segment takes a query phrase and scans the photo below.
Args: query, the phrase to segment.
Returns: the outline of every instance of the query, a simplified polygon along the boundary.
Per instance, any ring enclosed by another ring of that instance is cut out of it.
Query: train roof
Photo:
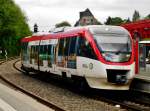
[[[74,27],[63,27],[55,29],[49,33],[41,34],[37,34],[27,37],[24,38],[20,41],[25,42],[40,40],[53,39],[55,39],[68,36],[78,36],[80,34],[84,34],[85,31],[89,31],[93,34],[107,34],[105,33],[109,34],[107,33],[112,34],[121,34],[123,35],[128,33],[128,31],[122,27],[118,26],[104,25],[88,25],[90,26]]]

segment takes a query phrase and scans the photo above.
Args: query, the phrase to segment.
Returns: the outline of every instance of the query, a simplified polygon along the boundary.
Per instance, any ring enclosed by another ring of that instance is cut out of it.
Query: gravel
[[[54,82],[51,78],[48,82],[46,79],[46,81],[36,78],[36,75],[32,76],[30,76],[23,74],[19,72],[13,68],[13,63],[17,60],[11,60],[13,61],[8,61],[7,63],[0,65],[0,75],[4,77],[8,80],[30,92],[39,96],[47,100],[51,103],[56,105],[57,106],[62,108],[67,111],[125,111],[124,109],[118,108],[114,106],[104,102],[83,96],[82,94],[74,92],[65,87],[61,82],[59,85],[60,80],[54,80]],[[21,67],[20,62],[19,61],[16,65],[17,67]],[[69,84],[69,82],[65,82],[65,84]],[[51,80],[53,81],[50,81]]]

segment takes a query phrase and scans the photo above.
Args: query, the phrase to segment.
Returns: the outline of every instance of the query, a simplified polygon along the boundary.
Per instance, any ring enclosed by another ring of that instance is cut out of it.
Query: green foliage
[[[4,49],[2,50],[7,50],[8,55],[11,56],[18,54],[19,54],[20,50],[20,42],[19,42],[21,38],[26,36],[31,35],[28,24],[25,22],[27,21],[24,15],[21,11],[21,9],[12,1],[14,0],[0,0],[0,48]]]
[[[144,18],[146,19],[150,19],[150,14],[149,14]]]
[[[55,25],[56,28],[66,26],[71,26],[69,22],[65,21],[62,22]]]
[[[105,24],[108,25],[121,25],[123,22],[122,18],[118,17],[115,17],[113,18],[109,16],[106,21]]]
[[[136,21],[140,20],[140,16],[139,12],[135,10],[132,18],[132,21]]]
[[[105,25],[111,25],[112,21],[112,18],[109,16],[106,20]]]
[[[128,19],[124,19],[123,22],[124,23],[131,23],[131,21],[129,17]]]

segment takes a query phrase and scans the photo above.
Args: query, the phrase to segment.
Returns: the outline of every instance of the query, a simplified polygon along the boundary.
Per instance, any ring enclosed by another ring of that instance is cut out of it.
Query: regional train
[[[49,73],[51,75],[55,75],[60,76],[65,78],[69,78],[73,81],[83,83],[83,81],[87,83],[90,88],[102,89],[109,90],[128,90],[135,73],[134,49],[133,41],[128,31],[122,27],[118,26],[94,25],[90,25],[92,26],[88,26],[69,28],[62,28],[58,30],[55,30],[48,34],[38,35],[34,35],[30,37],[23,38],[21,41],[22,46],[21,55],[21,59],[22,69],[27,72],[37,71]]]

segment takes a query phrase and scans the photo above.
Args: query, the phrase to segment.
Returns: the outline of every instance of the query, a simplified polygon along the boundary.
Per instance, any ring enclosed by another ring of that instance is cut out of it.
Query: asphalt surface
[[[3,85],[4,84],[0,84],[0,111],[55,111],[51,109],[44,105],[43,105],[32,98],[27,96],[28,95],[21,94],[23,93],[16,91],[18,90],[14,90],[8,87]]]

